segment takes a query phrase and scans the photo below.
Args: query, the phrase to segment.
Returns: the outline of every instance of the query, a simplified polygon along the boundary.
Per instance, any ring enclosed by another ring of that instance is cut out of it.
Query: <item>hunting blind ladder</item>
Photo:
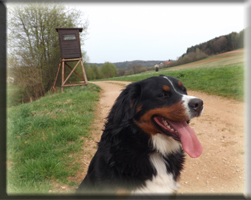
[[[79,36],[79,32],[82,32],[83,28],[56,28],[56,32],[57,31],[59,35],[59,39],[61,55],[61,61],[60,61],[55,80],[52,88],[52,92],[56,91],[57,93],[56,84],[61,67],[62,67],[62,78],[61,91],[63,92],[65,87],[70,86],[86,85],[89,83],[88,82],[85,71],[84,66],[82,59],[80,44]],[[75,83],[70,83],[66,84],[70,77],[74,72],[82,81],[83,82]],[[81,76],[75,71],[77,67],[80,63],[83,75],[84,76]],[[65,66],[70,67],[71,71],[65,80]],[[76,65],[73,68],[66,63],[69,62],[75,62],[78,61]]]

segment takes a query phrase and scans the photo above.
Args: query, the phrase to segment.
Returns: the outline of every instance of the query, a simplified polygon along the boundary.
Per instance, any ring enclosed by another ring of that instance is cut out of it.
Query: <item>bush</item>
[[[87,79],[90,80],[102,79],[103,77],[103,75],[101,71],[100,67],[99,67],[95,64],[91,65],[87,65],[86,70]]]
[[[103,78],[111,78],[116,76],[117,74],[117,70],[115,65],[111,63],[107,62],[105,63],[101,66],[101,71],[103,75]]]
[[[203,52],[199,49],[197,47],[196,52],[190,52],[178,58],[178,60],[176,61],[171,62],[169,65],[171,67],[184,64],[196,61],[207,58],[208,56],[207,54]]]

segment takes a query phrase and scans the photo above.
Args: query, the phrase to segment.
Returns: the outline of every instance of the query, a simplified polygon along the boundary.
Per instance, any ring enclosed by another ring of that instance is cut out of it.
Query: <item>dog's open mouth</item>
[[[172,121],[160,116],[156,116],[152,118],[157,124],[166,134],[170,135],[176,140],[180,141],[184,150],[190,157],[195,158],[200,156],[201,154],[203,149],[193,129],[188,125],[186,121],[182,122],[176,122]]]

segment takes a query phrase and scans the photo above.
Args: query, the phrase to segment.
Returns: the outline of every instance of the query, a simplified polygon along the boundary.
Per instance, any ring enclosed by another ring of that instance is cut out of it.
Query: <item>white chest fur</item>
[[[150,160],[152,164],[155,168],[157,172],[157,176],[153,176],[152,180],[147,180],[145,186],[136,190],[131,193],[134,194],[168,194],[173,193],[176,189],[177,191],[177,184],[175,180],[174,182],[173,176],[171,173],[167,173],[166,167],[165,165],[165,161],[161,155],[162,154],[156,153],[150,155]]]
[[[163,134],[159,133],[156,133],[158,134],[152,136],[152,140],[153,148],[157,150],[157,151],[163,155],[167,155],[171,153],[174,153],[180,149],[180,143],[176,141],[171,137],[169,137]]]

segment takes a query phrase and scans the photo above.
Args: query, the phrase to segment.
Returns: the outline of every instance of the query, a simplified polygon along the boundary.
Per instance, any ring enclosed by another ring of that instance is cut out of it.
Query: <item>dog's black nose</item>
[[[189,108],[197,112],[200,112],[203,108],[203,101],[202,100],[198,98],[193,98],[195,99],[191,99],[188,104]]]

